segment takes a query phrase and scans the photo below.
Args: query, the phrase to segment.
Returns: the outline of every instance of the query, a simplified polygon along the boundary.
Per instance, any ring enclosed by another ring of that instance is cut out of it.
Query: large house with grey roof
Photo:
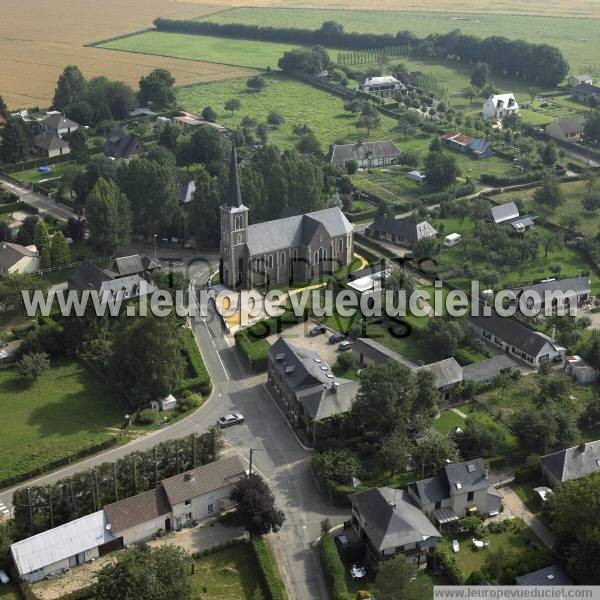
[[[348,495],[353,509],[350,525],[365,548],[364,561],[372,568],[376,569],[379,561],[391,559],[398,555],[403,555],[417,565],[426,564],[427,558],[434,553],[441,535],[414,502],[406,491],[386,487],[369,489],[364,492]]]
[[[351,407],[359,388],[359,382],[336,377],[332,372],[331,368],[316,352],[294,346],[281,336],[268,350],[268,381],[269,387],[276,401],[292,425],[304,429],[314,442],[318,432],[319,425],[325,420],[346,413]]]
[[[40,267],[40,256],[35,246],[25,246],[5,241],[0,243],[0,274],[15,273],[30,273],[38,271]]]
[[[412,247],[419,242],[428,238],[434,238],[438,235],[438,231],[427,221],[423,221],[418,223],[394,218],[393,216],[387,214],[383,214],[378,216],[375,220],[366,230],[366,234],[375,239],[390,242],[408,247]]]
[[[60,137],[67,135],[79,129],[79,124],[72,120],[66,117],[58,111],[51,111],[46,113],[46,117],[40,122],[41,127],[44,132],[48,132]]]
[[[600,472],[600,440],[587,443],[583,442],[577,446],[565,449],[554,453],[540,457],[540,464],[543,476],[551,486],[556,486],[567,481],[575,480],[593,473]]]
[[[488,480],[486,468],[482,459],[478,458],[470,461],[447,464],[436,476],[409,484],[407,490],[410,497],[431,520],[440,529],[452,528],[463,517],[478,513],[487,516],[497,515],[500,511],[501,495]]]
[[[558,279],[550,279],[511,290],[515,293],[516,299],[511,303],[518,304],[521,299],[528,309],[545,310],[547,304],[550,303],[552,309],[563,306],[566,312],[572,307],[579,307],[590,299],[591,291],[589,276],[579,276],[577,277]]]
[[[377,166],[384,166],[397,162],[401,156],[401,152],[393,141],[387,140],[388,141],[368,142],[358,142],[354,144],[337,144],[331,146],[328,157],[331,164],[344,165],[349,162],[355,161],[359,168],[369,168]]]
[[[249,289],[267,284],[285,284],[295,281],[308,281],[319,276],[328,275],[351,262],[353,251],[353,227],[340,209],[336,207],[261,223],[249,225],[249,209],[242,202],[236,152],[233,147],[231,157],[228,202],[221,207],[220,275],[222,284],[231,288]]]

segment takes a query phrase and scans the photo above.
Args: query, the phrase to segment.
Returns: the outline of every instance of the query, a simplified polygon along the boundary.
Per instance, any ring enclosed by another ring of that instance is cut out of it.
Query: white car
[[[218,419],[217,424],[218,428],[225,428],[237,424],[241,423],[245,420],[241,413],[230,413]]]

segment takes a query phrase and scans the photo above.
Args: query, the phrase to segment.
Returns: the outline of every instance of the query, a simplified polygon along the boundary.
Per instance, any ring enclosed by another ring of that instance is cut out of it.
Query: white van
[[[447,235],[444,240],[444,246],[447,247],[452,247],[456,245],[460,240],[462,237],[460,234],[456,233],[452,233],[448,235]]]

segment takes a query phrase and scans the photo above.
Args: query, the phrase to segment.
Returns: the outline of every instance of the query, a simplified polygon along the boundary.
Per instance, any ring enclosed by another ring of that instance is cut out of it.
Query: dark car
[[[220,428],[224,428],[229,427],[236,424],[242,423],[245,419],[241,413],[231,413],[222,417],[217,420],[217,426]]]
[[[325,333],[326,331],[326,327],[322,325],[318,325],[314,327],[308,332],[309,337],[314,337]]]
[[[338,343],[345,339],[346,336],[342,333],[338,332],[333,334],[329,337],[328,343],[333,345],[334,344]]]

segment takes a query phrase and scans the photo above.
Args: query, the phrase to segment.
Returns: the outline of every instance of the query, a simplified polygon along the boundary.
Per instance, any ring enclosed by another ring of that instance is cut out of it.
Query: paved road
[[[225,430],[225,441],[247,458],[250,448],[254,448],[254,466],[269,480],[278,504],[286,515],[286,522],[276,537],[276,547],[282,563],[293,600],[328,599],[328,594],[319,565],[318,555],[314,543],[320,533],[320,521],[328,517],[334,525],[348,518],[347,512],[328,505],[320,496],[310,474],[310,454],[301,447],[279,410],[263,387],[267,377],[249,373],[241,361],[234,346],[223,334],[220,324],[211,308],[205,306],[206,317],[195,319],[192,324],[197,341],[213,381],[213,392],[207,402],[191,416],[123,447],[111,450],[37,479],[35,484],[46,484],[87,469],[107,461],[113,461],[134,451],[149,448],[161,441],[204,431],[222,415],[235,409],[243,413],[246,419],[244,424]],[[205,267],[195,272],[196,283],[201,286],[206,280],[211,268]],[[0,501],[10,508],[14,489],[0,493]]]
[[[57,218],[65,221],[75,215],[71,208],[54,200],[50,200],[46,197],[36,193],[24,187],[17,185],[0,177],[0,185],[9,191],[18,195],[20,199],[37,208],[42,212],[51,214]]]

